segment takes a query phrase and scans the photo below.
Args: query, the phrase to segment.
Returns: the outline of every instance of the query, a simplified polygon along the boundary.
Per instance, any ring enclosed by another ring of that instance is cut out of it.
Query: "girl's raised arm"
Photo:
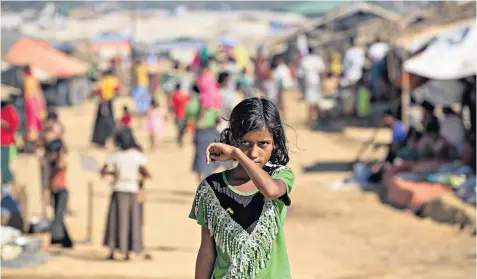
[[[201,243],[197,257],[195,269],[195,279],[210,279],[212,275],[214,267],[216,257],[216,253],[215,244],[208,228],[206,227],[201,227]]]
[[[238,161],[246,171],[250,178],[254,183],[257,188],[264,196],[266,198],[270,200],[278,199],[287,193],[287,189],[286,185],[283,181],[278,179],[274,179],[265,171],[257,164],[249,158],[238,148],[234,148],[234,159]]]
[[[257,188],[267,199],[272,200],[282,197],[287,191],[287,186],[282,180],[274,179],[257,164],[250,159],[238,148],[222,143],[210,143],[206,150],[207,163],[214,161],[228,161],[234,159],[240,163],[247,173],[250,178],[254,183]]]

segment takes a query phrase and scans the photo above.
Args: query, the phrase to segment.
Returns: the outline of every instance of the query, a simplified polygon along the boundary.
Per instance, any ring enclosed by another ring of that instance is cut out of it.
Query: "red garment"
[[[181,120],[185,118],[187,105],[190,99],[190,96],[180,91],[176,91],[172,94],[171,98],[171,102],[173,105],[176,119],[177,119]]]
[[[269,72],[267,68],[266,70],[265,59],[262,57],[258,57],[255,63],[255,72],[259,79],[267,79],[271,77],[270,74],[270,70]]]
[[[220,87],[214,75],[209,71],[205,71],[198,77],[197,81],[197,85],[199,89],[200,93],[199,97],[200,99],[200,103],[203,108],[220,109],[222,108],[222,99]]]
[[[1,109],[1,120],[7,123],[8,123],[9,127],[7,128],[1,128],[1,145],[3,146],[7,146],[13,144],[14,142],[15,133],[18,128],[20,121],[18,113],[16,109],[13,105],[7,105],[7,106]]]
[[[130,127],[130,124],[132,120],[132,118],[130,114],[125,114],[121,119],[121,124],[125,127]]]
[[[53,193],[57,192],[66,188],[66,168],[62,168],[64,169],[57,169],[53,170],[50,179],[50,184],[51,190]]]

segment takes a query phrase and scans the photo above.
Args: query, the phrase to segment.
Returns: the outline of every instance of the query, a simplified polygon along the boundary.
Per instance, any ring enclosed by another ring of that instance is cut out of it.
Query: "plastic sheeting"
[[[9,63],[20,66],[29,65],[33,68],[37,68],[43,71],[50,76],[54,77],[65,78],[80,75],[84,75],[88,69],[87,65],[79,60],[69,57],[60,51],[53,48],[45,41],[28,38],[25,37],[20,39],[12,46],[7,55],[6,59]]]
[[[464,84],[458,80],[430,80],[419,87],[418,87],[412,92],[413,96],[418,102],[427,101],[435,105],[443,105],[443,106],[456,104],[462,102],[462,96],[464,92],[465,88]]]
[[[470,24],[439,35],[437,39],[425,50],[420,54],[408,60],[403,64],[406,71],[417,75],[432,79],[443,80],[450,80],[468,77],[476,74],[477,44],[477,36],[475,24]]]

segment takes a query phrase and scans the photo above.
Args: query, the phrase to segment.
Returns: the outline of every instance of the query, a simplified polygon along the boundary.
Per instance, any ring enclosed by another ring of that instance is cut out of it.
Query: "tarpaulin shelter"
[[[47,41],[24,37],[14,43],[4,58],[12,66],[2,71],[2,83],[21,88],[23,87],[23,78],[21,72],[21,67],[28,65],[32,68],[34,73],[40,73],[45,77],[40,79],[46,81],[42,85],[45,98],[48,104],[60,106],[73,105],[77,104],[86,98],[89,93],[89,81],[85,76],[89,65],[58,50],[54,49]]]
[[[113,57],[118,54],[125,55],[130,55],[133,47],[131,38],[127,36],[119,34],[111,33],[104,33],[91,38],[91,44],[93,51],[100,53],[103,57],[109,58]]]
[[[476,73],[477,49],[477,32],[474,24],[468,25],[454,29],[439,35],[424,51],[408,60],[404,64],[404,69],[408,72],[431,79],[446,80],[452,80],[459,79],[475,75]]]
[[[16,41],[14,45],[10,49],[4,59],[11,64],[18,66],[23,66],[28,65],[33,68],[37,68],[44,72],[49,76],[59,78],[71,78],[69,77],[84,75],[88,69],[87,65],[79,60],[69,57],[60,51],[53,48],[45,41],[25,37]]]

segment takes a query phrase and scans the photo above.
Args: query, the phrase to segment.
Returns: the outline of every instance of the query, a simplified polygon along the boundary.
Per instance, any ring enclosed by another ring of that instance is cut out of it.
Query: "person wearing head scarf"
[[[197,83],[200,93],[200,101],[203,108],[221,109],[222,105],[222,100],[220,91],[220,87],[215,77],[210,70],[208,61],[203,61],[201,64],[201,68],[198,76]]]

